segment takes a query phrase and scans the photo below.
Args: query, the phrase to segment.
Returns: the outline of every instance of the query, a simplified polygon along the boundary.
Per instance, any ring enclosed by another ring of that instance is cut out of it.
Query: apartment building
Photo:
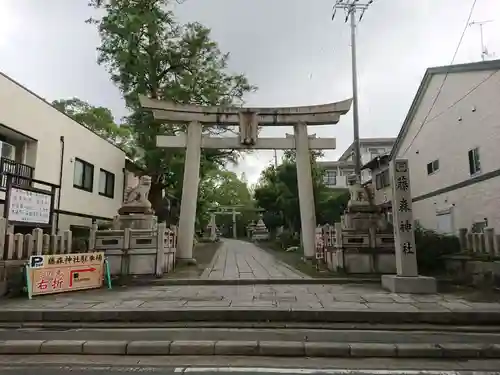
[[[50,105],[47,101],[4,74],[0,73],[0,206],[5,204],[6,172],[13,173],[24,177],[31,178],[60,186],[60,192],[57,192],[54,205],[55,221],[59,230],[89,228],[93,220],[111,220],[122,203],[125,180],[125,153],[117,147],[94,133]]]
[[[344,152],[337,161],[321,161],[317,164],[325,169],[324,181],[327,187],[334,189],[344,189],[348,188],[347,177],[354,173],[355,164],[354,163],[354,142]],[[390,152],[395,141],[395,138],[365,138],[360,139],[361,159],[361,164],[363,165],[376,157],[385,153]],[[371,178],[371,173],[369,169],[367,169],[362,172],[362,181],[363,183],[367,181]]]
[[[390,155],[370,162],[366,167],[374,174],[375,195],[376,203],[390,206],[391,192],[388,168],[389,159],[402,158],[409,160],[414,217],[423,227],[443,233],[457,233],[460,227],[479,232],[485,227],[492,227],[500,231],[500,59],[475,63],[429,68],[425,74],[400,131]]]

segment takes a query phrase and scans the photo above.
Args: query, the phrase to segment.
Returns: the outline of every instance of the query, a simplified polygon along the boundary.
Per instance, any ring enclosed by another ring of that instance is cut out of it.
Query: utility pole
[[[278,150],[274,149],[274,160],[275,168],[279,167],[278,166],[277,151]]]
[[[479,26],[480,32],[481,53],[481,57],[482,61],[485,61],[486,57],[489,57],[490,55],[484,43],[483,30],[483,25],[494,21],[492,20],[487,20],[485,21],[474,21],[469,23],[469,26],[473,26],[475,25]]]
[[[361,2],[358,0],[336,0],[333,9],[332,21],[335,17],[338,9],[342,9],[345,13],[345,23],[350,19],[351,37],[351,50],[352,78],[353,100],[353,120],[354,150],[355,172],[358,183],[361,183],[361,157],[359,131],[359,113],[357,73],[356,44],[356,12],[359,11],[360,15],[357,22],[360,22],[365,12],[374,1],[370,0],[366,2]]]

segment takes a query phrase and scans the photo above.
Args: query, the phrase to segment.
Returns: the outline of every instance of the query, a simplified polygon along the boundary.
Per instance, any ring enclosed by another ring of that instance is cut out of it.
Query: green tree
[[[259,206],[266,210],[264,217],[264,221],[269,228],[273,229],[278,226],[283,225],[292,231],[298,231],[300,228],[300,213],[297,178],[297,173],[294,153],[285,154],[284,162],[276,168],[272,165],[263,171],[260,179],[255,189],[254,196],[256,201]],[[325,186],[323,180],[324,171],[318,167],[315,161],[318,153],[311,153],[311,160],[313,187],[316,215],[316,219],[319,224],[332,223],[338,220],[345,204],[347,204],[348,196],[343,192],[334,192]]]
[[[244,230],[249,221],[256,219],[257,215],[254,210],[255,206],[254,201],[248,187],[247,183],[240,178],[233,172],[221,169],[210,171],[200,183],[200,191],[198,205],[199,219],[201,227],[205,227],[210,218],[209,211],[222,206],[239,206],[241,214],[237,218],[237,222],[238,232],[240,235],[244,234]],[[217,218],[217,225],[229,228],[232,226],[232,215],[219,215]]]
[[[101,44],[98,48],[98,62],[106,67],[113,81],[121,91],[131,114],[125,122],[135,135],[137,146],[142,149],[140,161],[145,170],[152,178],[150,200],[155,208],[161,205],[162,190],[167,189],[177,197],[181,195],[184,154],[177,151],[158,149],[156,145],[156,135],[173,135],[186,130],[177,124],[155,124],[151,114],[142,110],[137,97],[142,94],[155,99],[165,99],[183,104],[219,105],[239,104],[243,102],[243,97],[246,93],[255,89],[243,74],[231,74],[227,72],[229,54],[222,53],[215,42],[210,37],[210,30],[199,23],[178,24],[170,8],[168,0],[90,0],[89,5],[104,12],[102,18],[87,20],[96,25],[101,39]],[[209,171],[230,161],[235,161],[239,155],[233,150],[203,150],[200,171],[202,177]],[[208,132],[221,132],[220,128],[212,128]]]
[[[113,143],[124,150],[133,159],[136,155],[136,151],[133,133],[125,126],[119,126],[115,121],[111,111],[107,108],[94,106],[78,98],[72,98],[70,99],[62,99],[53,101],[52,104],[55,108],[66,114],[72,118],[97,134]]]

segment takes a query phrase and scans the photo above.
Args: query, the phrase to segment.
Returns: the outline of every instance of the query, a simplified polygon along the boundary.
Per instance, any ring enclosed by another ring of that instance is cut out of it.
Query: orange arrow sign
[[[73,275],[76,273],[92,272],[96,271],[96,268],[92,267],[88,267],[90,268],[85,268],[81,269],[73,270],[70,271],[70,277],[69,286],[72,287],[73,283]]]

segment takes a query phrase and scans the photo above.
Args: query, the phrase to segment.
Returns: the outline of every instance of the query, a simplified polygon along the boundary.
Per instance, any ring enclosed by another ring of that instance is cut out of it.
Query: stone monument
[[[156,217],[150,201],[148,200],[148,196],[151,186],[151,176],[141,176],[137,186],[127,189],[122,207],[118,211],[118,215],[114,221],[114,229],[123,229],[127,228],[134,229],[153,229],[156,224]]]
[[[348,177],[350,197],[347,207],[342,218],[342,225],[343,229],[352,230],[368,230],[373,227],[376,230],[384,230],[387,228],[387,224],[380,212],[379,208],[372,203],[371,197],[372,193],[369,188],[361,186],[356,175],[352,175]]]
[[[251,237],[252,241],[265,241],[269,239],[269,232],[261,216],[253,229]]]
[[[392,179],[392,208],[394,220],[394,230],[396,250],[396,263],[397,275],[382,275],[382,286],[394,293],[437,293],[437,287],[436,278],[421,276],[418,273],[414,227],[408,159],[396,159],[391,162],[390,168]]]

